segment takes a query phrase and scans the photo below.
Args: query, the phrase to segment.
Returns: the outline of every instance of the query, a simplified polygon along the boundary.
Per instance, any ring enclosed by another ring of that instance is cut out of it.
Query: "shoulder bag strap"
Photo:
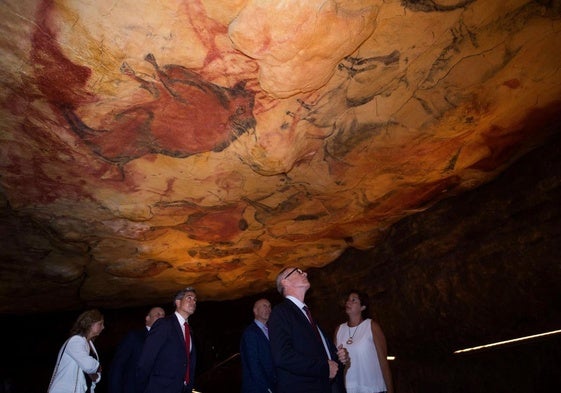
[[[65,349],[70,339],[69,337],[64,344],[62,350],[61,350],[59,355],[50,381],[49,386],[47,391],[49,392],[51,388],[54,378],[58,370],[59,365],[62,357],[65,351]]]

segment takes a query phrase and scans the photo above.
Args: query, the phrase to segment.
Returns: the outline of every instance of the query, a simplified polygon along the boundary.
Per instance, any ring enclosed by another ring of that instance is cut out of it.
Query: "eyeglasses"
[[[184,296],[183,299],[187,300],[191,302],[197,302],[197,297],[191,294],[188,294]]]
[[[296,271],[300,274],[301,274],[305,273],[299,268],[294,268],[289,274],[284,277],[284,279],[286,279],[292,274]]]

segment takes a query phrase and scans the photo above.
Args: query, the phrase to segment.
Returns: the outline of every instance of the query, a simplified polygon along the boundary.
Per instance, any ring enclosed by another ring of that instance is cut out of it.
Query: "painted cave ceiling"
[[[561,110],[561,1],[406,0],[253,0],[170,0],[166,2],[119,0],[9,0],[1,2],[0,187],[2,202],[0,226],[0,312],[68,309],[83,304],[130,306],[166,299],[181,286],[194,285],[204,299],[234,299],[269,289],[282,266],[323,267],[334,261],[347,249],[370,250],[378,247],[383,234],[401,219],[426,210],[439,201],[488,183],[525,153],[547,141]]]

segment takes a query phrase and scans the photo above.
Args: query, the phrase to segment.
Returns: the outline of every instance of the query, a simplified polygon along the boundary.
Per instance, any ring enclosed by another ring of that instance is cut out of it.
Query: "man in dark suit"
[[[109,369],[108,388],[108,393],[135,393],[136,369],[138,360],[140,356],[145,339],[151,327],[156,320],[165,316],[165,311],[160,307],[152,307],[145,317],[145,327],[131,331],[124,338],[119,345],[116,351]]]
[[[268,322],[270,342],[277,378],[277,393],[323,393],[344,392],[343,370],[344,364],[348,363],[348,352],[341,346],[338,350],[315,323],[304,302],[306,293],[310,286],[306,272],[293,267],[283,269],[278,275],[276,282],[279,293],[285,297],[284,301],[274,307]]]
[[[253,309],[254,320],[243,332],[240,345],[240,351],[242,366],[242,393],[273,393],[275,388],[275,374],[269,341],[268,334],[267,322],[271,313],[271,303],[266,299],[260,299],[255,302]]]
[[[196,362],[196,355],[188,319],[195,311],[197,299],[195,288],[188,287],[177,293],[174,299],[175,307],[174,314],[157,320],[152,327],[147,337],[137,365],[137,393],[191,393],[193,388]]]

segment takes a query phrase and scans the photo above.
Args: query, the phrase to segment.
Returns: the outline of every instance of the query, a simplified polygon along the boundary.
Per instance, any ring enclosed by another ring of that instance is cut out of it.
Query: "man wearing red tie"
[[[175,305],[175,314],[157,320],[152,327],[146,339],[137,367],[137,380],[136,389],[137,393],[191,393],[193,388],[196,356],[192,338],[192,330],[187,319],[195,312],[197,299],[195,288],[188,287],[177,293],[174,299]]]

